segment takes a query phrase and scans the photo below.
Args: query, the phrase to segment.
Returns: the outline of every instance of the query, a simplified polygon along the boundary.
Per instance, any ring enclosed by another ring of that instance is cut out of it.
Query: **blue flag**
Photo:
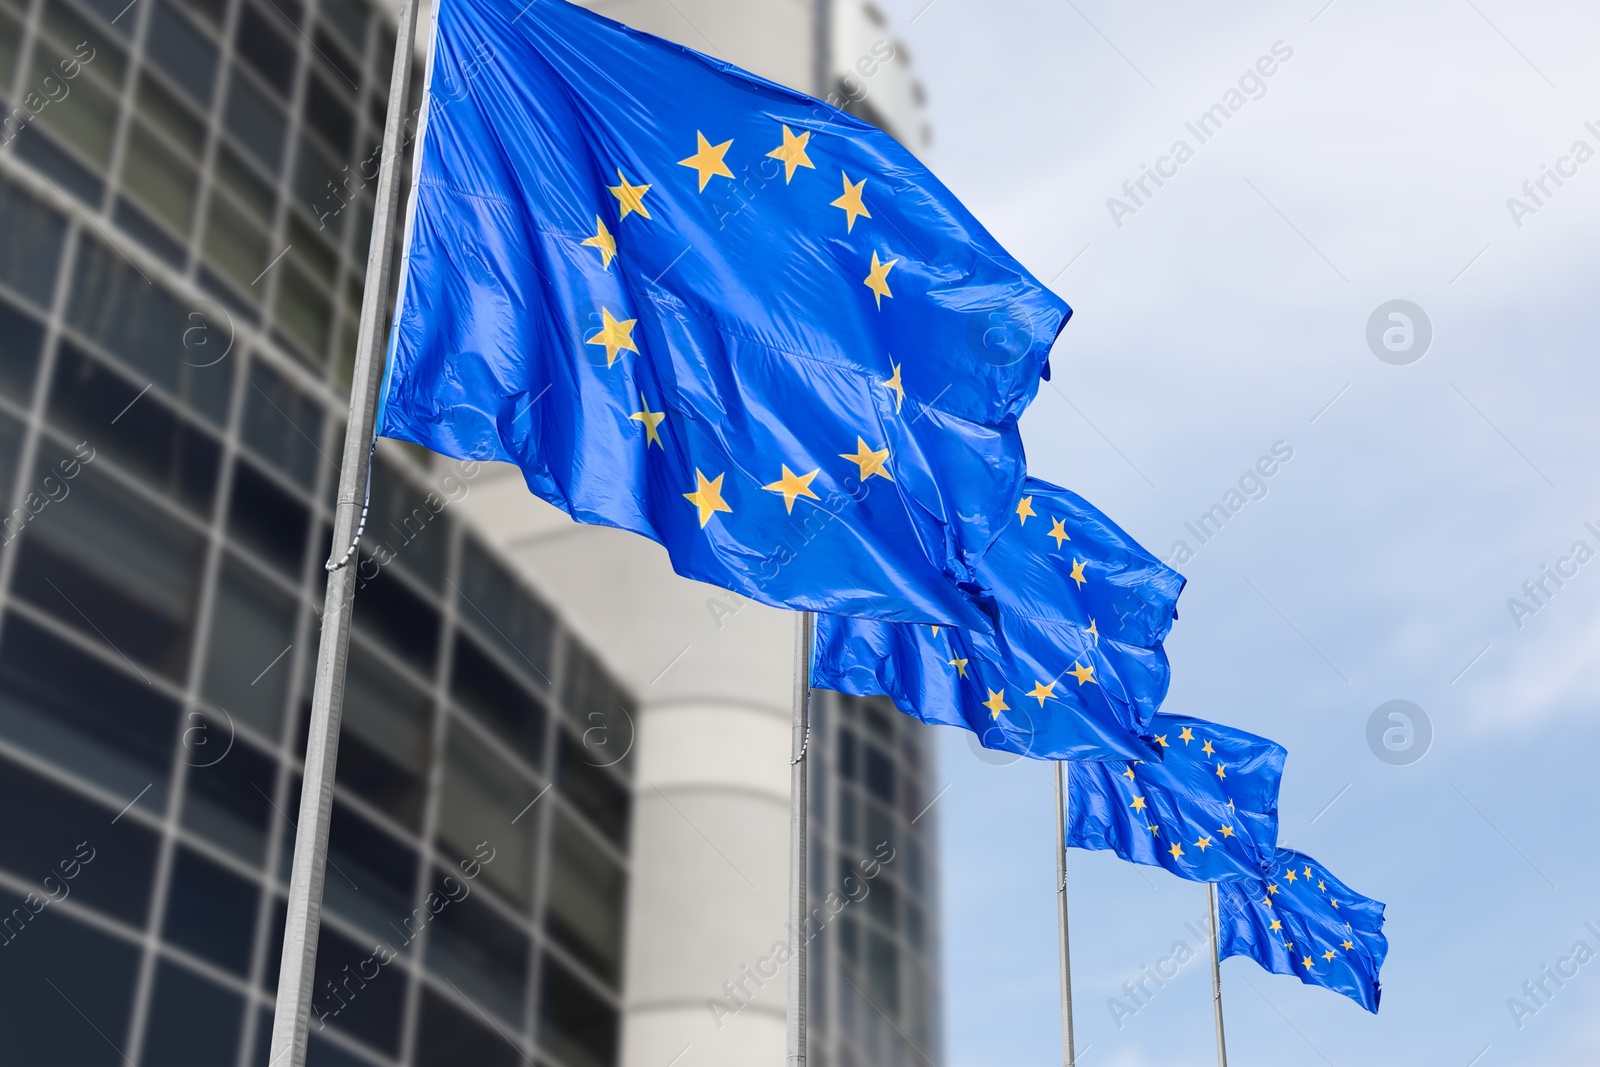
[[[1220,956],[1247,956],[1272,973],[1296,975],[1303,982],[1341,992],[1376,1014],[1381,994],[1379,974],[1389,946],[1383,933],[1384,905],[1351,890],[1310,857],[1290,849],[1278,849],[1272,869],[1264,878],[1251,882],[1218,883]]]
[[[1108,849],[1130,862],[1161,866],[1183,878],[1199,881],[1260,878],[1271,867],[1277,846],[1278,794],[1287,751],[1277,744],[1247,732],[1189,716],[1160,713],[1153,718],[1148,730],[1165,757],[1159,762],[1076,762],[1068,768],[1068,845],[1086,849]]]
[[[962,591],[1025,477],[1017,418],[1035,394],[1051,345],[1071,310],[1021,267],[908,151],[873,126],[809,97],[559,0],[442,0],[436,11],[435,43],[379,432],[453,456],[518,463],[531,490],[581,521],[632,530],[664,544],[677,571],[776,606],[988,628]]]
[[[1043,759],[1161,759],[1141,737],[1168,689],[1169,667],[1162,643],[1176,615],[1175,604],[1185,579],[1151,555],[1097,509],[1072,492],[1030,476],[1011,510],[1011,520],[979,566],[978,582],[992,593],[994,634],[830,616],[817,618],[812,684],[857,695],[887,694],[901,710],[927,722],[973,729],[984,746]]]

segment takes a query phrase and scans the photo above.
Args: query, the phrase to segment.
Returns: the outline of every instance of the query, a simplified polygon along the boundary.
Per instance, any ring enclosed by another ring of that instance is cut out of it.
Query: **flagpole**
[[[305,1067],[339,734],[357,567],[350,565],[365,521],[379,385],[382,373],[396,220],[400,191],[402,138],[413,62],[418,0],[406,0],[399,17],[358,335],[333,529],[332,551],[323,610],[301,794],[269,1058],[269,1067]]]
[[[814,614],[808,611],[799,613],[796,624],[796,634],[791,773],[789,929],[792,947],[787,995],[787,1036],[786,1067],[805,1067],[807,1060],[808,987],[807,980],[808,937],[806,930],[808,901],[807,896],[807,756],[810,738],[809,711],[810,683]]]
[[[1212,965],[1213,995],[1218,1067],[1227,1067],[1223,1014],[1220,979],[1220,951],[1219,926],[1215,883],[1207,883],[1212,947]]]
[[[1068,912],[1066,852],[1066,807],[1067,801],[1065,781],[1067,761],[1056,761],[1055,766],[1056,819],[1056,852],[1058,907],[1059,953],[1063,1063],[1067,1067],[1074,1067],[1076,1061],[1072,1006]]]

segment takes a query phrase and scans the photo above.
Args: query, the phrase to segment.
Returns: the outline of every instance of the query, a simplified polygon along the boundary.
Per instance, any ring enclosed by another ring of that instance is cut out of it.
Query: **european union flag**
[[[1310,857],[1291,849],[1279,849],[1271,871],[1264,878],[1251,882],[1218,883],[1220,956],[1245,955],[1273,973],[1296,975],[1303,983],[1321,986],[1346,995],[1371,1012],[1377,1013],[1381,994],[1379,974],[1389,946],[1383,933],[1384,905],[1351,890]]]
[[[1069,766],[1067,845],[1087,849],[1109,849],[1130,862],[1161,866],[1181,877],[1198,881],[1259,878],[1271,867],[1277,847],[1278,793],[1287,751],[1277,744],[1247,732],[1189,716],[1161,713],[1153,718],[1148,730],[1165,757],[1159,762],[1078,762]]]
[[[1022,268],[908,151],[864,121],[727,64],[627,28],[562,0],[441,0],[436,9],[435,43],[379,432],[450,455],[518,463],[532,491],[582,521],[628,529],[662,542],[678,572],[777,606],[988,628],[961,591],[1025,477],[1017,418],[1035,394],[1049,349],[1071,310]]]
[[[812,684],[858,695],[887,694],[900,709],[926,722],[973,729],[984,746],[1047,760],[1161,759],[1141,736],[1167,691],[1170,673],[1162,643],[1176,615],[1175,604],[1185,579],[1151,555],[1108,518],[1076,494],[1031,476],[1011,511],[1011,520],[978,568],[978,581],[993,594],[994,634],[830,616],[817,617]]]

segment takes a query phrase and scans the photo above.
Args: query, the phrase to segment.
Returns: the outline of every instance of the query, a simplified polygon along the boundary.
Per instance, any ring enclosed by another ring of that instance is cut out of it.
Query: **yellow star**
[[[877,451],[869,449],[864,440],[858,436],[858,451],[854,454],[838,454],[842,457],[858,464],[862,482],[875,474],[893,482],[894,480],[884,467],[890,453],[887,447]]]
[[[1312,958],[1308,955],[1303,958],[1303,966],[1308,970],[1313,969]]]
[[[1039,701],[1041,707],[1043,707],[1047,699],[1054,697],[1053,688],[1056,683],[1053,681],[1047,684],[1041,681],[1037,681],[1033,690],[1029,691],[1026,695],[1034,697]]]
[[[1026,496],[1021,498],[1015,512],[1019,517],[1019,526],[1025,526],[1026,519],[1035,515],[1031,504],[1032,496]]]
[[[641,391],[641,401],[642,411],[631,414],[629,419],[643,423],[647,436],[647,449],[652,442],[659,447],[664,447],[658,432],[658,426],[667,417],[665,412],[651,412],[647,401]]]
[[[969,659],[957,657],[948,661],[948,664],[956,667],[959,677],[966,678],[966,669]]]
[[[1325,882],[1319,879],[1318,884],[1319,890],[1325,892],[1326,890]]]
[[[1123,771],[1123,776],[1127,777],[1130,780],[1134,780],[1135,775],[1131,765]]]
[[[1186,726],[1181,729],[1180,738],[1186,744],[1194,739],[1192,728]]]
[[[1081,666],[1074,660],[1073,669],[1067,672],[1076,678],[1080,686],[1088,682],[1095,682],[1093,676],[1094,668],[1092,665],[1088,666]]]
[[[1084,574],[1085,561],[1075,560],[1069,577],[1076,582],[1080,588],[1086,583],[1086,578]]]
[[[1145,798],[1141,796],[1135,796],[1131,802],[1131,807],[1136,811],[1143,811],[1146,806]]]
[[[786,124],[783,127],[783,143],[777,148],[766,154],[771,158],[777,158],[785,164],[786,172],[786,185],[790,182],[797,167],[803,167],[814,169],[814,165],[805,152],[811,131],[806,131],[796,136]]]
[[[1059,549],[1062,543],[1070,539],[1064,528],[1064,520],[1056,519],[1052,519],[1052,526],[1051,530],[1047,532],[1047,536],[1054,538],[1056,542],[1056,548]]]
[[[616,254],[615,240],[601,218],[597,214],[596,219],[597,231],[595,235],[580,242],[584,246],[590,246],[598,249],[602,257],[603,269],[608,270],[611,262]]]
[[[1269,895],[1276,895],[1279,891],[1278,887],[1274,884],[1269,884],[1267,888]]]
[[[1224,764],[1218,763],[1216,770],[1216,775],[1220,778],[1226,779]]]
[[[1266,897],[1268,898],[1264,898],[1263,903],[1266,907],[1271,908],[1273,905],[1270,897]]]
[[[1230,838],[1235,835],[1231,827],[1226,825],[1219,828],[1219,833],[1225,838]]]
[[[1097,644],[1100,637],[1097,628],[1097,622],[1091,617],[1091,622],[1087,632],[1093,637],[1096,644]]]
[[[679,165],[697,169],[699,189],[702,193],[712,176],[723,176],[731,179],[735,176],[728,168],[723,158],[732,143],[732,139],[714,147],[703,134],[697,130],[697,151],[695,155],[679,161]]]
[[[1337,954],[1332,950],[1328,950],[1323,955],[1324,961],[1331,961]]]
[[[1010,710],[1003,697],[1004,690],[997,691],[988,690],[989,696],[988,700],[982,702],[984,706],[990,709],[992,718],[997,720],[1001,711]]]
[[[1283,946],[1288,950],[1292,950],[1294,943],[1291,941],[1282,942]]]
[[[937,637],[941,629],[941,627],[937,625],[931,625],[932,635],[935,637]]]
[[[1155,743],[1159,744],[1162,748],[1170,747],[1166,739],[1166,735],[1157,735],[1154,739]]]
[[[602,307],[603,326],[601,330],[585,340],[587,344],[604,346],[607,353],[607,368],[611,367],[618,357],[620,351],[625,349],[637,353],[638,350],[633,341],[631,335],[636,319],[616,320],[608,308]]]
[[[1348,951],[1354,948],[1353,942],[1346,940],[1341,943],[1341,947]]]
[[[698,508],[700,527],[704,527],[716,511],[732,513],[731,507],[722,500],[721,489],[725,474],[720,474],[714,479],[708,480],[696,467],[697,488],[695,492],[681,494]]]
[[[1286,871],[1286,879],[1292,883],[1296,880],[1296,872],[1291,868]]]
[[[1312,870],[1308,865],[1304,867],[1304,876],[1309,880],[1312,876]]]
[[[803,475],[797,475],[785,465],[781,465],[782,475],[780,479],[762,487],[766,490],[782,494],[788,513],[792,512],[797,497],[804,496],[811,499],[821,499],[809,487],[812,480],[818,475],[820,468]]]
[[[847,233],[851,232],[857,217],[872,217],[864,205],[862,195],[866,179],[852,185],[849,180],[847,174],[843,175],[844,192],[842,196],[831,202],[830,206],[839,207],[847,213]]]
[[[863,283],[874,292],[877,307],[881,310],[881,302],[884,297],[893,297],[887,282],[888,272],[898,263],[897,259],[886,262],[880,262],[877,252],[873,250],[871,264],[871,269],[868,276]]]
[[[893,370],[893,376],[881,383],[885,387],[894,393],[896,397],[896,414],[900,413],[904,398],[904,390],[901,378],[901,365],[891,361],[891,366]]]
[[[1272,919],[1269,930],[1276,933],[1281,930],[1281,922],[1276,919]]]
[[[637,213],[649,220],[651,216],[643,201],[643,197],[650,189],[651,185],[631,185],[624,176],[620,168],[617,171],[620,185],[607,188],[618,199],[620,207],[619,221],[632,213]]]
[[[1146,828],[1150,833],[1155,834],[1159,832],[1159,827],[1154,824],[1148,824]]]
[[[1202,752],[1208,756],[1214,755],[1214,749],[1210,741],[1208,739],[1203,745]]]
[[[1181,857],[1184,853],[1181,844],[1175,842],[1174,845],[1168,850],[1175,860]]]
[[[1336,909],[1340,908],[1336,900],[1329,900],[1335,910]]]
[[[1211,838],[1207,836],[1201,836],[1196,843],[1196,847],[1200,848],[1203,854],[1205,849],[1211,845]]]

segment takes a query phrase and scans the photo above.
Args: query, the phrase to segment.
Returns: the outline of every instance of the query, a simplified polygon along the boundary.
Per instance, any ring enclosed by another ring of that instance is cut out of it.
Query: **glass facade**
[[[0,535],[0,1061],[33,1064],[265,1064],[334,493],[366,247],[393,28],[360,0],[143,0],[0,0]],[[616,1061],[631,809],[630,761],[612,762],[595,731],[631,712],[630,700],[571,632],[451,510],[472,488],[476,467],[438,464],[387,441],[378,454],[351,646],[310,1050],[311,1064],[538,1064],[607,1067]]]
[[[934,1067],[943,1062],[939,973],[937,835],[933,730],[896,710],[888,700],[814,691],[812,701],[812,737],[823,739],[809,770],[811,856],[809,862],[811,883],[810,1056],[817,1067]]]

